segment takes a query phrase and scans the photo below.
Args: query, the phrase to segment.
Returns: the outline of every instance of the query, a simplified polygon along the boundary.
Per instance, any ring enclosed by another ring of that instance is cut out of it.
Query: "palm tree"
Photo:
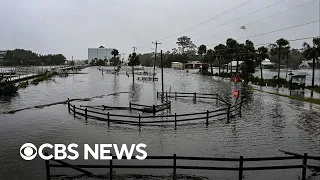
[[[202,45],[199,46],[198,50],[198,54],[202,55],[201,56],[202,62],[201,63],[202,69],[201,70],[203,75],[203,53],[204,55],[207,51],[207,50],[206,46],[202,44]]]
[[[260,66],[261,80],[261,85],[265,84],[264,83],[263,77],[262,66],[262,61],[267,58],[268,58],[268,49],[266,47],[262,46],[263,47],[259,47],[257,50],[257,57],[259,61]]]
[[[211,70],[211,74],[213,74],[213,66],[212,68],[213,59],[215,52],[214,50],[210,49],[209,49],[206,54],[205,60],[207,60],[205,61],[210,63]]]
[[[236,73],[238,73],[239,67],[239,61],[237,56],[236,55],[238,52],[238,47],[239,45],[237,41],[231,38],[229,38],[226,40],[226,44],[228,51],[228,55],[229,53],[230,57],[234,55],[236,59],[237,63],[236,68]],[[231,72],[232,70],[232,57],[231,59]]]
[[[218,64],[219,62],[219,75],[220,77],[221,69],[221,61],[222,57],[227,53],[225,53],[227,48],[224,44],[220,44],[216,46],[215,45],[214,49],[216,52],[216,61],[219,56]]]
[[[316,59],[320,56],[320,38],[313,38],[313,46],[311,46],[305,42],[303,44],[304,49],[305,49],[303,53],[304,57],[308,59],[313,59],[313,63],[312,80],[312,88],[314,88],[314,82],[315,70],[316,62],[315,64]]]
[[[129,61],[128,65],[131,66],[132,66],[132,71],[133,81],[133,85],[134,83],[134,66],[139,65],[140,63],[139,55],[138,57],[137,55],[135,52],[131,54],[129,54]]]
[[[117,49],[113,49],[111,53],[112,56],[113,54],[113,62],[114,68],[115,70],[115,66],[119,64],[116,62],[116,58],[119,54],[119,51]]]
[[[271,48],[270,53],[271,51],[271,55],[278,55],[278,87],[280,84],[280,71],[281,59],[281,55],[284,55],[287,50],[290,49],[289,42],[288,40],[281,38],[277,40],[275,44],[271,44],[270,46]]]

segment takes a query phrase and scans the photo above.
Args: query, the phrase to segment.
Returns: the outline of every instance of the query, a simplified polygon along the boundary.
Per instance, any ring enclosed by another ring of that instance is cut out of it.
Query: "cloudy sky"
[[[0,31],[0,49],[12,49],[19,48],[28,49],[41,54],[56,53],[62,53],[69,59],[87,59],[88,47],[97,47],[101,45],[111,48],[116,48],[126,56],[133,51],[132,46],[138,47],[137,52],[141,53],[153,51],[154,46],[151,41],[162,40],[159,49],[166,51],[176,47],[175,43],[177,38],[184,35],[191,37],[193,42],[198,46],[202,44],[209,45],[208,48],[213,48],[216,44],[223,43],[230,37],[236,39],[240,42],[244,42],[247,37],[256,44],[261,44],[273,42],[282,37],[290,39],[319,36],[320,0],[251,0],[252,2],[244,0],[116,0],[1,0],[0,7],[1,26]],[[261,34],[302,24],[313,22],[317,22],[277,32],[261,35]],[[251,2],[242,7],[228,12],[223,15],[216,16],[244,2]],[[309,40],[291,42],[291,47],[300,48],[304,41],[311,42]],[[239,29],[245,24],[247,31]],[[268,6],[270,7],[260,11],[259,10]],[[202,22],[207,22],[198,26]]]

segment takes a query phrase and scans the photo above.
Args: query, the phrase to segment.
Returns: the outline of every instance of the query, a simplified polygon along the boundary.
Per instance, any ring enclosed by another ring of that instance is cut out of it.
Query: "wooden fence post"
[[[175,92],[175,101],[177,98],[177,92]]]
[[[242,98],[240,101],[239,114],[239,116],[242,117],[241,111],[242,103]]]
[[[207,110],[206,122],[206,126],[208,126],[209,115],[209,111]]]
[[[166,102],[168,98],[167,90],[166,91]]]
[[[157,113],[156,112],[155,105],[153,105],[153,114]]]
[[[306,180],[306,172],[307,158],[307,153],[304,153],[303,160],[302,176],[302,180]]]
[[[46,179],[49,180],[51,179],[50,174],[50,167],[49,160],[45,160],[46,170]],[[45,156],[48,156],[48,153],[44,153]]]
[[[87,107],[85,110],[85,120],[87,120]]]
[[[227,117],[228,122],[230,119],[230,105],[231,107],[230,103],[228,106]]]
[[[239,180],[242,180],[243,174],[243,156],[240,156],[239,169]]]
[[[141,117],[139,113],[139,130],[140,132],[141,124]]]
[[[173,158],[174,162],[173,167],[174,165],[173,174],[173,180],[175,180],[176,176],[176,154],[174,154]]]
[[[176,131],[177,121],[177,117],[175,112],[175,129]]]
[[[196,92],[194,92],[194,102],[196,102]]]
[[[107,114],[108,126],[109,128],[110,124],[110,113],[108,112]]]
[[[76,116],[76,112],[75,105],[73,107],[74,114],[74,118]]]
[[[129,103],[129,109],[131,112],[131,100]]]
[[[113,168],[112,165],[113,167],[113,162],[111,161],[113,161],[111,158],[110,162],[110,180],[112,180],[113,176]],[[112,153],[110,153],[110,155],[112,158]]]
[[[68,111],[70,114],[70,102],[68,97],[67,101],[68,105]]]

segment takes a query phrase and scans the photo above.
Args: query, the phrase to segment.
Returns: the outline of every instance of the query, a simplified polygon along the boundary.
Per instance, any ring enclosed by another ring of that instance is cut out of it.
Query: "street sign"
[[[239,90],[238,89],[234,89],[233,94],[235,98],[238,98],[239,92]]]

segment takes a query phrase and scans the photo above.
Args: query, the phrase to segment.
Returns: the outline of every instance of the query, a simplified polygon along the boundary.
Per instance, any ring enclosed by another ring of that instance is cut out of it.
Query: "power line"
[[[166,37],[160,39],[158,40],[162,40],[170,38],[180,34],[188,31],[198,27],[207,23],[216,19],[233,11],[235,11],[235,10],[240,8],[254,1],[255,0],[246,0],[246,1],[239,4],[219,14],[211,18],[201,22],[200,23],[190,27],[182,31]],[[146,45],[139,46],[139,48],[144,47],[150,44],[144,44]]]
[[[245,24],[244,26],[248,26],[253,24],[270,18],[284,13],[298,8],[309,4],[319,0],[313,0],[308,2],[307,2],[294,7],[290,8],[286,10],[261,19]],[[276,3],[275,3],[258,10],[254,12],[253,12],[241,17],[228,22],[212,28],[192,35],[193,36],[213,29],[227,24],[233,22],[249,15],[251,15],[262,10],[266,9],[275,5],[281,2],[283,1],[281,1]],[[221,32],[221,33],[239,29],[240,28],[235,28],[228,30]],[[204,38],[206,37],[202,38],[197,39],[197,40],[206,39]]]
[[[281,0],[277,2],[267,6],[258,10],[245,15],[238,18],[237,18],[225,23],[214,27],[203,31],[201,32],[196,33],[190,36],[196,36],[194,35],[200,34],[204,32],[210,31],[211,30],[225,25],[238,20],[251,15],[259,12],[269,8],[278,4],[286,0]]]
[[[263,33],[250,36],[242,38],[236,39],[234,40],[239,40],[246,39],[250,38],[264,35],[273,33],[286,30],[294,28],[303,26],[315,23],[320,21],[320,20],[315,20],[317,21],[313,21],[306,23],[297,25],[285,28],[280,29],[267,32]],[[209,44],[211,45],[206,45],[208,46],[219,45],[217,44]]]
[[[206,24],[211,21],[216,19],[240,8],[254,1],[255,0],[248,0],[235,6],[215,16],[198,24],[188,28],[182,31],[166,37],[160,39],[158,40],[162,40],[167,39],[180,34],[193,29],[205,24]]]

